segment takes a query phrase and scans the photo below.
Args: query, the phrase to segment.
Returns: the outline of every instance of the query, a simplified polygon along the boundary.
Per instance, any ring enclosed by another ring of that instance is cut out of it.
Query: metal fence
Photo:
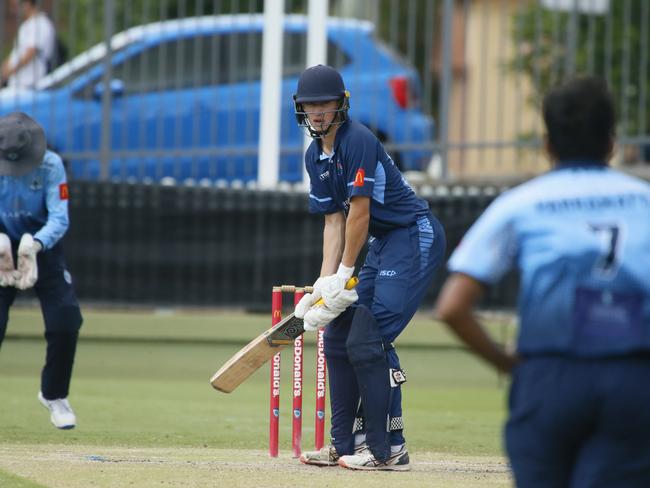
[[[546,169],[547,163],[540,149],[542,130],[538,112],[541,96],[550,85],[579,73],[593,73],[605,77],[615,93],[620,119],[616,165],[642,166],[650,157],[648,67],[650,5],[643,0],[330,0],[329,14],[344,21],[332,21],[328,28],[328,62],[343,71],[352,93],[352,115],[373,128],[405,169],[427,171],[431,177],[463,180],[526,177]],[[32,113],[45,125],[51,146],[60,151],[68,162],[74,179],[160,180],[164,178],[256,186],[259,130],[259,90],[262,39],[261,20],[263,0],[40,0],[41,7],[50,14],[67,49],[69,63],[42,80],[36,91],[0,94],[0,112],[19,109]],[[285,0],[287,23],[284,35],[284,78],[281,127],[281,180],[295,184],[301,176],[302,140],[293,120],[291,97],[298,73],[305,67],[307,0]],[[1,53],[8,54],[21,16],[0,2]]]

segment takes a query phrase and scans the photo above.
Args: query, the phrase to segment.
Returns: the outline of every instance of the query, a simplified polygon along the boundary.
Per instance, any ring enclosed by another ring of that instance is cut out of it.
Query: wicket
[[[302,431],[303,369],[303,337],[301,336],[295,340],[293,350],[292,376],[293,380],[292,429],[292,457],[299,457],[302,449]],[[326,387],[326,366],[323,341],[323,330],[318,330],[317,343],[316,366],[316,402],[315,425],[315,449],[323,448],[324,442]],[[270,405],[269,456],[278,458],[279,450],[279,422],[280,400],[281,366],[281,353],[277,353],[271,362],[270,379]],[[293,285],[273,286],[272,293],[272,327],[282,319],[283,293],[293,293],[295,306],[306,293],[311,293],[311,287],[297,287]]]

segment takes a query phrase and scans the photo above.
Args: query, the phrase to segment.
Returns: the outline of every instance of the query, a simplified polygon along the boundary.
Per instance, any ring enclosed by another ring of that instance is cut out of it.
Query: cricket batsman
[[[331,66],[317,65],[307,69],[300,76],[294,100],[296,120],[313,139],[305,154],[305,163],[310,179],[309,212],[324,215],[323,250],[322,266],[312,294],[306,294],[296,307],[295,315],[303,319],[306,332],[327,326],[324,335],[325,354],[329,373],[331,408],[331,444],[318,451],[304,453],[300,458],[303,463],[321,466],[339,466],[361,470],[410,470],[409,459],[403,434],[404,424],[401,403],[401,385],[406,379],[393,343],[414,315],[444,255],[446,243],[443,227],[431,214],[427,202],[417,197],[379,141],[367,127],[348,118],[349,97],[340,74]],[[368,244],[367,258],[358,273],[359,283],[354,290],[345,290],[345,284],[354,272],[355,261],[367,240]],[[322,296],[325,305],[312,306]]]

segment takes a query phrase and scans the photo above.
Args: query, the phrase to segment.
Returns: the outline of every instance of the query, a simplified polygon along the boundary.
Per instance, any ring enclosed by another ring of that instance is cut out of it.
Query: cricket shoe
[[[60,429],[71,429],[75,427],[76,423],[76,417],[67,399],[66,398],[51,400],[45,399],[41,392],[39,392],[38,397],[41,404],[50,411],[50,420],[54,426]]]
[[[305,464],[320,466],[338,466],[340,457],[334,446],[328,445],[317,451],[305,451],[300,457],[300,461]],[[369,448],[365,442],[356,446],[355,447],[355,455],[360,454]]]
[[[352,455],[341,456],[338,461],[339,465],[346,468],[356,470],[373,470],[396,471],[410,471],[409,456],[404,444],[399,451],[392,453],[389,458],[383,461],[378,461],[369,449],[364,450],[363,452]]]

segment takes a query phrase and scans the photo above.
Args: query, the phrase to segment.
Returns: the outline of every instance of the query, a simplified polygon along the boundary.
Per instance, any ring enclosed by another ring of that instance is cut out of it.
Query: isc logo
[[[383,276],[390,277],[394,276],[398,273],[396,271],[392,270],[382,270],[379,272],[379,276]]]

